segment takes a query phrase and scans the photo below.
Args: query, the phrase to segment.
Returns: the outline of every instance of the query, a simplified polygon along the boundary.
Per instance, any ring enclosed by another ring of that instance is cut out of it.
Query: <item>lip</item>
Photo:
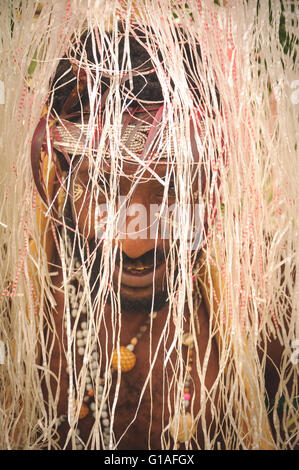
[[[132,287],[139,288],[152,286],[154,284],[158,284],[162,283],[166,268],[166,263],[164,262],[156,267],[149,270],[147,269],[145,273],[141,272],[143,271],[129,273],[128,271],[123,269],[121,276],[121,285],[128,287]],[[115,265],[115,269],[113,274],[113,278],[116,283],[118,282],[120,267]]]

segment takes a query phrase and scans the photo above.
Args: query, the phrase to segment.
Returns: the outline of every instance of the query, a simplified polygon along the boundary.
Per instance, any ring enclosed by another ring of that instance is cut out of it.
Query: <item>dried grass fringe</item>
[[[54,329],[46,310],[55,308],[47,260],[52,236],[51,214],[39,200],[32,178],[30,163],[31,139],[46,102],[50,80],[62,55],[72,52],[70,39],[79,38],[85,29],[91,34],[98,27],[100,41],[108,40],[112,51],[116,43],[107,37],[107,30],[116,31],[118,19],[125,22],[127,35],[132,26],[129,20],[137,15],[139,28],[153,31],[147,37],[150,52],[154,58],[166,101],[171,132],[170,138],[176,145],[175,159],[182,172],[176,181],[180,202],[189,202],[186,182],[190,181],[190,145],[186,117],[194,112],[181,64],[183,59],[172,33],[177,23],[182,26],[190,43],[199,42],[202,52],[202,63],[196,64],[197,75],[194,80],[203,82],[203,94],[218,87],[223,111],[216,107],[213,121],[205,115],[205,134],[196,137],[209,184],[205,195],[209,211],[209,239],[204,251],[204,270],[201,281],[211,320],[207,360],[212,339],[216,337],[219,345],[219,374],[209,395],[203,383],[209,370],[194,360],[202,385],[200,416],[206,449],[216,447],[216,435],[222,431],[226,449],[251,448],[293,448],[298,440],[298,430],[287,424],[297,416],[291,401],[298,395],[298,368],[291,362],[292,342],[299,337],[299,290],[293,276],[298,268],[298,139],[298,106],[293,81],[298,78],[298,61],[284,52],[279,39],[280,19],[283,5],[287,28],[292,26],[290,18],[294,18],[291,1],[274,2],[270,16],[267,2],[261,2],[257,16],[257,1],[230,1],[224,7],[211,1],[202,2],[187,0],[188,7],[178,7],[178,2],[153,0],[147,1],[84,0],[39,2],[11,0],[2,3],[0,17],[0,82],[2,92],[0,110],[0,243],[1,257],[0,280],[0,339],[6,350],[4,364],[0,364],[0,449],[57,448],[57,396],[50,395],[47,412],[42,396],[40,376],[50,379],[51,345],[44,326]],[[171,261],[177,255],[184,270],[174,284],[169,276],[170,309],[177,322],[179,344],[186,297],[192,312],[192,278],[187,275],[194,260],[189,251],[187,228],[182,212],[179,227],[182,242],[178,248],[174,242],[170,255]],[[273,415],[277,435],[276,442],[270,435],[265,402],[265,369],[269,339],[278,338],[284,349],[279,373],[280,383]],[[122,113],[111,101],[107,102],[107,114],[113,118],[114,126],[109,130],[117,142]],[[209,398],[215,396],[218,386],[220,390],[219,401],[212,409],[214,432],[204,421],[204,410]],[[182,366],[179,347],[176,367],[177,407],[182,386]],[[101,270],[104,279],[109,280],[109,264],[115,254],[107,242],[107,256]],[[284,396],[287,403],[281,431],[276,410],[280,396]],[[78,423],[78,416],[74,411],[69,398],[70,442]],[[86,377],[83,370],[73,387],[82,400]],[[96,424],[91,431],[89,442],[92,448],[102,448]],[[101,282],[96,302],[101,306],[105,298],[107,283]],[[75,331],[69,331],[67,356],[72,366],[72,348]],[[163,422],[162,449],[169,446],[167,423]],[[111,157],[116,176],[113,191],[117,189],[117,154],[111,150]],[[164,73],[155,55],[159,47],[168,75]],[[114,235],[114,215],[112,210],[106,232]],[[225,430],[218,414],[218,403],[225,409]],[[49,163],[44,170],[50,188],[52,175]],[[167,77],[172,77],[176,92],[169,91]],[[262,361],[258,360],[258,348],[262,343],[264,350]],[[85,282],[85,296],[90,305],[90,293]],[[70,275],[65,266],[64,281],[66,286]],[[291,393],[286,387],[287,378],[292,385]],[[112,57],[106,69],[115,67]],[[35,15],[39,3],[43,4],[40,13]],[[101,315],[95,324],[98,329],[102,320]],[[225,158],[218,158],[225,146]],[[209,202],[215,193],[215,207]],[[171,416],[180,411],[170,408]],[[200,447],[195,438],[192,447]],[[118,448],[111,436],[111,446]],[[216,186],[218,175],[222,185]],[[63,248],[62,238],[57,242]]]

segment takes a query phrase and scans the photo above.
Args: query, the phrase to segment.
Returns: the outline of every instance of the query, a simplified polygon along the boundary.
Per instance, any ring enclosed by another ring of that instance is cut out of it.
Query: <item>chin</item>
[[[124,286],[126,287],[121,287],[120,294],[120,298],[121,308],[122,312],[133,314],[148,314],[152,311],[158,311],[162,309],[167,303],[168,295],[166,291],[155,292],[154,296],[152,287],[147,289],[140,289],[139,293],[137,288],[131,288]]]

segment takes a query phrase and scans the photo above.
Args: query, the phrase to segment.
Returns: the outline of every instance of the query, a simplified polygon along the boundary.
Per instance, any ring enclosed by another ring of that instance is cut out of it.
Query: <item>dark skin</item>
[[[173,375],[172,367],[177,362],[175,349],[165,369],[163,348],[169,349],[174,338],[176,325],[172,320],[164,341],[158,344],[164,329],[168,313],[168,306],[166,302],[152,324],[152,356],[158,351],[152,374],[151,386],[147,385],[136,419],[134,419],[141,392],[147,377],[150,360],[150,346],[149,331],[142,336],[135,349],[137,361],[133,370],[122,374],[119,396],[116,408],[114,430],[117,441],[121,438],[117,448],[121,450],[132,449],[161,449],[163,439],[174,445],[167,432],[162,438],[162,415],[164,427],[169,423],[169,416],[166,400],[170,397],[173,406],[174,386],[163,385],[163,374],[170,382]],[[121,284],[121,295],[133,304],[137,305],[137,309],[127,311],[122,309],[122,327],[120,333],[120,344],[128,344],[145,321],[146,313],[138,310],[138,301],[141,306],[144,299],[151,299],[153,294],[153,286],[152,282],[145,286],[137,287],[140,277],[136,276],[136,285],[134,285],[134,275],[130,281],[131,285]],[[66,345],[62,325],[62,316],[64,308],[64,295],[58,290],[54,293],[57,304],[54,318],[57,335],[52,356],[51,369],[56,374],[60,365],[62,372],[60,383],[61,391],[57,414],[67,414],[67,400],[68,376],[66,372],[66,357],[61,351],[61,344]],[[157,203],[162,200],[163,188],[149,172],[145,172],[142,182],[136,186],[130,200],[130,204],[142,204],[149,209],[149,203]],[[129,233],[119,243],[124,254],[132,260],[140,259],[155,248],[156,240],[149,238],[136,238],[136,234]],[[90,207],[86,202],[85,191],[73,206],[73,217],[77,219],[79,229],[88,241],[94,239],[94,221],[92,219],[88,233],[86,228]],[[209,338],[209,318],[204,303],[201,303],[198,311],[199,333],[197,338],[200,361],[202,365]],[[110,359],[113,349],[110,338],[112,338],[112,324],[111,309],[108,304],[105,310],[105,327],[100,330],[99,339],[104,352],[108,337],[107,357],[103,357],[103,363]],[[207,390],[211,389],[218,372],[217,345],[213,340],[205,385]],[[194,382],[191,393],[196,397],[194,408],[195,416],[200,410],[199,400],[201,387],[199,378],[193,366],[191,375]],[[121,178],[120,190],[124,196],[129,193],[136,168],[128,165],[126,177]],[[94,420],[90,414],[79,421],[80,437],[87,439]],[[76,182],[86,186],[88,182],[88,161],[83,161],[76,176]],[[165,268],[155,282],[156,292],[163,289]],[[199,420],[197,428],[197,439],[201,447],[204,447],[204,438]],[[167,240],[158,239],[157,248],[166,253],[168,249]],[[65,439],[68,425],[62,424],[60,431],[62,446]],[[186,306],[184,316],[184,330],[188,332],[189,312]],[[60,287],[62,280],[62,273],[60,268],[59,273],[55,278],[55,286]],[[211,409],[208,401],[206,416],[207,424],[211,424]],[[161,178],[166,170],[165,164],[155,168]],[[175,195],[170,189],[168,193],[170,203],[174,202]],[[113,401],[116,378],[116,372],[110,396]],[[128,228],[133,217],[127,217],[126,223]],[[80,357],[78,357],[77,370],[80,370]],[[134,422],[126,433],[125,431],[130,422]],[[57,258],[54,265],[59,266],[61,262]],[[184,349],[184,361],[186,361],[187,348]],[[153,410],[149,437],[151,409]],[[54,380],[51,387],[55,390],[56,386]],[[163,400],[165,409],[163,415]]]
[[[164,364],[164,351],[168,350],[174,338],[176,325],[174,319],[170,325],[164,340],[158,345],[167,320],[168,306],[167,302],[158,309],[158,314],[152,326],[152,356],[158,352],[152,371],[152,379],[148,383],[139,407],[140,396],[148,375],[149,365],[152,361],[150,354],[150,341],[149,332],[145,333],[139,341],[135,349],[137,361],[133,370],[122,374],[115,415],[114,430],[118,450],[160,449],[166,446],[173,448],[173,443],[168,433],[162,436],[162,430],[168,423],[170,418],[167,405],[169,399],[173,410],[174,386],[169,384],[173,375],[172,365],[176,363],[176,353],[174,349],[166,366]],[[153,282],[144,282],[140,286],[140,276],[122,277],[121,282],[120,294],[124,302],[121,315],[120,344],[127,345],[143,323],[146,317],[144,306],[153,297]],[[57,304],[53,318],[57,334],[55,340],[50,369],[57,375],[61,366],[60,391],[58,406],[58,415],[67,415],[67,400],[68,378],[66,371],[66,359],[62,345],[66,346],[62,323],[62,317],[64,309],[64,297],[59,288],[62,282],[61,262],[57,253],[53,263],[58,274],[53,278],[56,289],[54,293]],[[120,179],[119,192],[123,196],[130,194],[129,205],[140,204],[145,207],[148,216],[151,204],[160,204],[163,197],[163,188],[148,170],[143,171],[142,178],[131,192],[136,170],[136,165],[124,164],[124,174]],[[95,238],[95,202],[88,199],[90,161],[84,160],[77,166],[73,183],[79,183],[84,189],[80,198],[72,204],[72,216],[82,236],[90,243]],[[114,242],[132,264],[136,262],[148,263],[154,248],[167,255],[169,248],[167,240],[151,238],[148,231],[145,237],[136,238],[134,230],[134,211],[126,217],[127,234]],[[279,376],[276,371],[279,365],[283,347],[275,340],[269,342],[269,357],[265,375],[267,391],[270,399],[275,397],[279,382]],[[209,315],[203,301],[198,308],[199,331],[196,338],[200,363],[202,367],[209,339]],[[101,363],[105,365],[112,355],[113,347],[111,340],[113,327],[119,328],[118,324],[112,325],[111,307],[107,304],[104,315],[105,327],[100,328],[99,341],[105,354]],[[210,392],[218,373],[218,351],[216,342],[213,338],[205,384],[206,389]],[[194,399],[194,416],[200,412],[201,385],[195,366],[191,372],[193,382],[191,394]],[[87,440],[94,421],[90,412],[86,417],[79,420],[80,435],[83,440]],[[166,266],[162,267],[154,279],[156,293],[163,292]],[[196,440],[201,448],[205,448],[205,444],[201,418],[196,423]],[[65,446],[68,426],[65,422],[59,429],[61,447]],[[208,401],[205,416],[208,429],[212,422],[211,403]],[[167,169],[165,164],[152,166],[162,180]],[[184,315],[184,331],[188,331],[190,313],[186,305]],[[170,183],[168,194],[168,204],[174,203],[176,196]],[[115,373],[109,398],[112,404],[114,396],[117,374]],[[220,436],[213,436],[213,425],[209,434],[215,438],[215,447],[219,443],[224,448]],[[109,180],[109,167],[101,169],[100,174]],[[192,192],[199,191],[198,181],[193,181]],[[57,388],[56,380],[52,379],[51,388],[54,394]],[[76,367],[80,372],[82,358],[78,355]],[[216,405],[217,412],[221,417],[225,413]],[[105,197],[103,193],[98,202],[105,203]],[[185,352],[184,361],[188,360]],[[165,385],[165,377],[169,378]]]
[[[163,381],[163,370],[171,380],[172,374],[171,362],[175,362],[175,352],[165,370],[163,362],[164,356],[161,349],[165,347],[163,341],[153,369],[151,386],[152,400],[150,394],[150,389],[148,385],[142,400],[136,419],[121,440],[117,448],[121,450],[156,449],[161,449],[161,422],[163,399],[163,390],[161,385]],[[150,357],[149,344],[149,335],[145,334],[140,340],[135,349],[137,361],[133,370],[122,374],[120,391],[116,411],[116,417],[114,427],[116,438],[120,438],[130,422],[133,421],[140,395],[148,373],[148,366]],[[57,414],[62,415],[67,413],[67,398],[68,378],[66,371],[66,358],[60,355],[57,339],[51,364],[51,369],[54,373],[62,365],[62,374],[60,382],[61,391]],[[130,339],[135,335],[140,325],[144,324],[144,314],[122,313],[122,323],[126,326],[122,328],[120,339],[121,344],[128,344]],[[208,316],[203,304],[199,310],[200,326],[201,330],[198,340],[200,358],[202,363],[208,340]],[[159,312],[153,324],[152,335],[152,350],[156,352],[158,340],[164,327],[167,311],[167,307]],[[218,371],[217,360],[217,345],[213,344],[209,365],[209,372],[205,385],[210,390]],[[57,306],[55,320],[58,337],[62,338],[62,323],[61,318],[64,300],[61,294],[56,295]],[[78,422],[82,438],[88,437],[93,421],[91,414]],[[105,313],[105,319],[107,323],[107,330],[100,333],[100,341],[103,346],[106,342],[106,335],[111,336],[112,328],[108,306]],[[192,391],[199,397],[200,391],[200,384],[197,375],[193,371],[192,376],[195,384]],[[174,336],[175,326],[172,322],[165,346],[169,348]],[[66,437],[67,425],[61,425],[61,444]],[[199,425],[197,437],[202,447],[204,445],[203,436]],[[148,435],[151,409],[153,405],[153,413],[150,439]],[[210,406],[208,407],[206,415],[207,423],[211,422]],[[112,343],[108,341],[108,356],[112,356]],[[110,398],[113,399],[116,376],[115,374]],[[164,425],[168,423],[169,414],[165,411]],[[195,412],[199,413],[199,400],[195,402]],[[167,404],[168,386],[164,391],[164,399]],[[80,358],[77,362],[78,370],[80,367]],[[170,393],[173,399],[173,388]],[[60,279],[57,277],[58,285]]]

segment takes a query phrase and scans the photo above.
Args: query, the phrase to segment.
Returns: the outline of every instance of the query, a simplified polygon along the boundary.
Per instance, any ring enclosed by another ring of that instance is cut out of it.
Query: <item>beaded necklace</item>
[[[80,273],[80,263],[75,258],[74,263],[75,272],[72,277],[72,281],[68,284],[69,304],[70,313],[73,321],[78,321],[78,325],[76,333],[76,348],[78,355],[82,357],[84,362],[85,349],[88,336],[91,341],[91,361],[87,370],[85,391],[83,401],[79,414],[79,420],[85,418],[90,412],[95,420],[98,407],[100,411],[101,434],[104,448],[109,448],[110,444],[111,426],[108,406],[106,402],[102,403],[103,399],[105,380],[105,376],[100,377],[96,397],[93,384],[95,383],[99,369],[99,354],[97,351],[96,333],[93,328],[89,331],[87,311],[87,306],[82,303],[83,295],[82,288],[84,282]],[[194,431],[194,425],[191,415],[188,411],[191,399],[191,376],[193,359],[194,339],[192,333],[184,333],[182,340],[182,344],[187,347],[187,360],[186,371],[184,381],[184,391],[180,414],[171,420],[169,428],[172,436],[177,443],[176,446],[179,447],[180,443],[189,441]],[[113,351],[111,363],[111,372],[117,371],[120,368],[121,373],[131,371],[134,367],[136,363],[136,356],[134,352],[135,347],[143,335],[147,330],[149,325],[157,316],[157,312],[152,312],[140,327],[137,333],[126,346],[121,346]],[[72,251],[72,247],[69,239],[67,239],[66,248],[66,263],[71,262]],[[80,436],[80,430],[76,429],[75,441],[77,450],[84,449]],[[197,298],[201,303],[201,295],[199,290],[197,293]],[[64,322],[65,329],[67,327],[67,318]],[[59,421],[63,422],[63,417],[59,417]],[[74,371],[67,370],[68,375]],[[77,291],[75,284],[77,281],[78,286]]]

